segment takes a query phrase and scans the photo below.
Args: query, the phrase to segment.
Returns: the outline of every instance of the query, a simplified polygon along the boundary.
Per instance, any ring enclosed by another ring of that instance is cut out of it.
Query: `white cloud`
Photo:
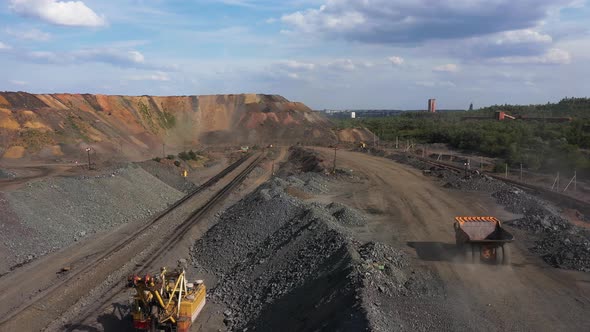
[[[356,69],[356,65],[354,63],[351,59],[337,59],[332,61],[331,61],[326,64],[326,67],[340,70],[349,71],[353,71]]]
[[[503,57],[495,59],[494,58],[492,62],[503,64],[543,64],[550,65],[571,64],[571,55],[566,51],[556,48],[552,49],[548,50],[545,54],[537,56],[521,56]]]
[[[100,63],[105,63],[120,67],[129,68],[149,69],[161,71],[175,71],[179,68],[174,65],[159,65],[146,61],[143,54],[136,50],[129,50],[113,48],[96,48],[92,49],[84,49],[67,52],[33,51],[23,54],[23,57],[35,62],[61,64],[66,64],[87,63],[91,62]]]
[[[128,77],[129,80],[142,81],[169,81],[171,80],[168,74],[163,72],[155,72],[155,73],[143,75],[140,75]]]
[[[69,26],[92,27],[98,27],[106,25],[106,21],[104,17],[97,14],[91,9],[85,5],[83,1],[67,1],[45,0],[10,0],[10,9],[21,16],[33,17],[38,18],[48,23],[58,25]]]
[[[503,32],[496,39],[495,43],[499,45],[508,44],[536,43],[551,43],[553,40],[551,36],[546,34],[543,34],[537,31],[530,29],[523,29],[521,30],[515,30]]]
[[[316,65],[312,63],[302,62],[297,61],[293,60],[285,60],[287,61],[283,61],[279,62],[279,65],[283,66],[290,69],[299,70],[305,70],[310,71],[315,69]]]
[[[414,83],[414,84],[418,86],[431,88],[432,87],[456,87],[456,84],[450,81],[418,81]]]
[[[8,45],[1,42],[0,43],[0,51],[3,50],[8,50],[12,49],[12,47]]]
[[[11,80],[10,83],[14,85],[21,86],[29,85],[28,84],[28,82],[23,81],[19,80]]]
[[[401,57],[396,56],[392,56],[388,58],[388,59],[390,63],[396,66],[400,66],[400,65],[404,64],[405,60]]]
[[[51,39],[51,34],[34,28],[27,30],[17,30],[10,28],[6,28],[4,31],[9,35],[13,36],[17,38],[22,39],[38,41],[47,41]]]
[[[331,13],[327,10],[328,8],[326,4],[317,9],[309,9],[305,11],[300,11],[281,16],[281,21],[291,25],[304,32],[312,32],[325,30],[336,31],[349,31],[366,22],[366,18],[362,13],[353,10],[336,13]]]
[[[455,64],[449,63],[451,64],[446,64],[437,66],[433,68],[433,71],[438,72],[457,72],[459,71],[459,67]]]
[[[403,43],[413,43],[431,40],[458,39],[482,36],[514,30],[529,29],[547,17],[550,10],[568,7],[572,0],[454,0],[421,1],[399,0],[323,0],[324,5],[283,15],[280,20],[298,32],[326,35],[330,38],[336,36],[344,39],[372,43],[388,44]],[[530,31],[507,35],[506,42],[513,38],[547,38]],[[526,36],[527,32],[532,35]]]

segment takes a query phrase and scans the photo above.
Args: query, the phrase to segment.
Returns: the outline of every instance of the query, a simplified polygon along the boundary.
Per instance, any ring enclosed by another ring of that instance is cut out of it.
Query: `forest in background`
[[[395,141],[397,136],[400,140],[412,140],[417,143],[444,143],[454,148],[502,159],[512,167],[517,167],[522,163],[524,167],[531,170],[548,172],[561,171],[570,172],[574,170],[586,175],[590,175],[590,98],[565,98],[559,102],[539,105],[496,105],[472,111],[439,113],[409,112],[393,117],[358,119],[348,119],[334,120],[338,128],[365,127],[378,135],[381,140]],[[524,116],[541,118],[535,121],[513,120],[498,121],[493,118],[496,111],[504,111],[514,116]],[[572,117],[572,122],[555,123],[541,119],[553,117]],[[479,120],[466,120],[462,117],[483,117]]]

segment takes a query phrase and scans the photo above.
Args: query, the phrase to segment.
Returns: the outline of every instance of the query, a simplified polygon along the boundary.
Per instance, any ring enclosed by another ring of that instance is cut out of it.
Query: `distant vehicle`
[[[508,244],[514,240],[513,235],[501,227],[501,221],[494,217],[455,217],[454,230],[455,228],[456,245],[465,256],[473,262],[486,262],[506,265],[510,263],[509,247]]]
[[[183,332],[188,332],[206,303],[206,288],[201,280],[191,283],[187,282],[183,268],[172,271],[162,268],[160,274],[154,277],[147,275],[143,277],[131,276],[128,280],[128,287],[136,289],[131,311],[133,318],[133,326],[136,331],[148,331],[153,332],[161,330]]]

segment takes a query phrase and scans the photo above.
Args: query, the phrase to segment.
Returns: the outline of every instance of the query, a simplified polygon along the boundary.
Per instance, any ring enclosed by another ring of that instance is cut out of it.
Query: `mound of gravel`
[[[181,169],[175,166],[165,164],[151,160],[138,163],[143,169],[171,187],[181,192],[188,193],[196,189],[198,187],[193,183],[187,180],[180,175]]]
[[[329,203],[326,207],[330,212],[335,219],[340,223],[346,226],[364,226],[366,223],[366,216],[362,212],[339,203]]]
[[[287,176],[292,174],[296,174],[309,172],[316,173],[321,173],[325,172],[324,160],[316,152],[297,146],[289,148],[289,158],[287,163],[283,165],[279,171],[279,175],[283,176]]]
[[[0,237],[6,247],[10,249],[15,257],[15,265],[56,250],[97,232],[125,223],[147,218],[164,209],[183,196],[181,192],[167,185],[136,165],[132,165],[96,176],[56,177],[31,183],[15,191],[4,193],[0,205],[4,204],[5,208],[0,216],[0,223],[3,227]]]
[[[306,203],[284,192],[296,181],[275,178],[224,212],[218,223],[196,242],[191,251],[192,264],[207,275],[213,275],[217,282],[210,292],[210,299],[225,306],[224,320],[229,330],[268,331],[282,330],[291,331],[357,331],[370,330],[372,326],[392,327],[391,321],[376,323],[370,322],[369,310],[375,303],[388,302],[395,306],[396,298],[421,293],[425,287],[421,282],[423,273],[413,273],[402,252],[381,244],[362,245],[356,242],[343,230],[343,226],[363,225],[366,217],[360,212],[340,204]],[[315,186],[311,180],[299,178],[302,188]],[[386,294],[379,289],[387,289]]]
[[[590,231],[574,225],[567,220],[560,216],[559,212],[554,210],[543,201],[518,189],[513,188],[499,191],[493,194],[499,203],[504,205],[509,210],[524,216],[507,224],[530,232],[537,235],[538,239],[531,250],[539,255],[549,264],[555,267],[590,272]]]

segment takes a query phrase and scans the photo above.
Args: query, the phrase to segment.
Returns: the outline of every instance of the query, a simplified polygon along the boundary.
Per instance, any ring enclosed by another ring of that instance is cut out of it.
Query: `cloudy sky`
[[[590,0],[211,0],[94,0],[72,1],[42,0],[0,0],[0,90],[42,93],[63,92],[80,93],[178,95],[254,92],[280,94],[290,99],[301,101],[316,109],[331,108],[425,108],[427,98],[436,98],[441,108],[467,108],[472,101],[476,107],[499,103],[544,103],[568,96],[590,96]]]

